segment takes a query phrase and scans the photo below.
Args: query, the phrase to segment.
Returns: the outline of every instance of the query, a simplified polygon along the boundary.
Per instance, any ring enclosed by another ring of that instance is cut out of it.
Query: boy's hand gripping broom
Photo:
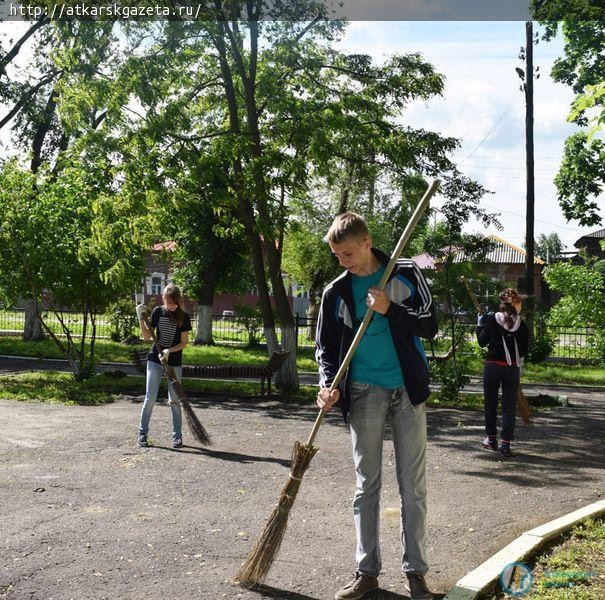
[[[282,490],[277,504],[265,525],[264,529],[235,578],[241,585],[249,587],[263,582],[280,548],[287,525],[289,512],[293,505],[304,474],[317,450],[313,443],[326,411],[320,410],[307,442],[295,442],[292,454],[291,469],[287,481]],[[428,207],[430,199],[439,187],[439,180],[434,180],[429,187],[420,201],[401,236],[377,287],[383,290],[398,258],[424,212]],[[373,315],[372,309],[368,307],[363,320],[341,365],[330,387],[330,391],[335,390],[346,371],[354,353]]]
[[[203,446],[213,446],[212,441],[209,435],[197,417],[186,397],[184,389],[181,383],[177,378],[174,369],[166,361],[162,363],[167,380],[169,381],[185,413],[187,422],[191,432],[196,440]],[[144,312],[143,319],[151,335],[159,355],[161,355],[163,348],[159,343],[156,335],[148,319],[148,314]]]
[[[532,412],[526,397],[525,396],[520,385],[517,388],[516,396],[517,402],[517,410],[521,418],[525,424],[531,424],[533,421],[533,417]],[[477,299],[466,278],[462,276],[460,279],[463,283],[476,310],[480,315],[483,311]]]

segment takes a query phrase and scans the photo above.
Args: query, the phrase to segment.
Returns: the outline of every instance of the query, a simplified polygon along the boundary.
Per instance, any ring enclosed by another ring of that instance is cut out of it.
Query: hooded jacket
[[[384,289],[391,301],[390,307],[384,315],[387,319],[408,395],[412,404],[417,405],[425,401],[429,395],[429,375],[428,364],[419,337],[432,339],[438,333],[435,308],[428,285],[418,266],[410,259],[399,259]],[[321,302],[316,335],[316,358],[319,368],[319,382],[321,387],[330,387],[362,320],[356,320],[352,288],[352,275],[346,271],[325,287]],[[339,404],[346,420],[350,406],[350,393],[349,368],[339,384],[340,395]],[[385,267],[390,258],[379,250],[372,248],[372,252]]]
[[[499,362],[507,364],[520,366],[519,359],[527,356],[529,334],[525,323],[518,315],[511,327],[507,325],[501,313],[489,313],[480,317],[477,328],[477,334],[478,342],[481,347],[487,346],[487,354],[485,360],[489,362]]]

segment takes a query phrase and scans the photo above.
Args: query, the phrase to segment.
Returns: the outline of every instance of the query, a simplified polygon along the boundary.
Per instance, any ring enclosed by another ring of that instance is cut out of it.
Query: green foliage
[[[36,177],[21,169],[15,161],[7,162],[0,171],[0,235],[4,244],[3,259],[0,263],[0,286],[5,296],[13,299],[22,296],[43,299],[61,323],[64,339],[59,339],[42,319],[42,325],[69,361],[77,379],[88,378],[94,371],[94,345],[96,333],[95,314],[103,311],[114,298],[132,289],[139,282],[142,262],[142,248],[134,252],[136,236],[130,235],[115,236],[120,207],[108,215],[99,207],[110,205],[111,196],[103,194],[102,163],[87,163],[81,157],[77,163],[65,164],[60,177],[53,177],[43,169]],[[74,336],[69,322],[62,314],[62,309],[73,309],[81,312],[83,337],[78,341]],[[99,243],[99,232],[109,227],[109,220],[113,225],[113,244]],[[120,223],[128,228],[123,214]],[[113,202],[119,204],[121,199],[114,197]]]
[[[120,342],[128,342],[139,339],[136,335],[137,329],[139,325],[135,311],[133,302],[129,299],[124,298],[111,303],[107,308],[106,313],[106,317],[110,324],[110,337],[113,341]]]
[[[248,339],[246,347],[250,348],[257,347],[260,342],[262,332],[263,320],[261,312],[258,306],[252,306],[244,302],[240,302],[235,304],[235,316],[234,321],[239,325],[241,329],[247,333]]]
[[[455,404],[459,399],[460,392],[470,380],[468,376],[468,360],[459,353],[458,353],[455,360],[450,359],[445,361],[435,361],[431,366],[431,371],[432,379],[439,384],[440,388],[434,395],[440,402],[450,404]]]
[[[590,139],[588,133],[581,131],[570,136],[565,143],[564,154],[560,169],[555,178],[555,183],[557,187],[559,203],[567,220],[575,219],[583,226],[591,226],[599,224],[601,220],[597,198],[601,195],[605,184],[605,144],[599,139]]]
[[[555,346],[557,336],[553,331],[548,329],[548,319],[543,315],[534,318],[534,335],[533,340],[529,347],[527,358],[529,362],[536,363],[540,363],[550,356]]]
[[[548,266],[543,272],[544,279],[552,290],[562,294],[560,301],[550,310],[549,321],[556,325],[593,326],[599,328],[605,326],[605,304],[602,300],[605,296],[605,276],[603,261],[581,265],[576,265],[569,263],[560,263]]]
[[[556,232],[555,232],[548,235],[540,234],[535,242],[535,255],[541,258],[548,263],[559,257],[563,250],[564,246],[562,241]]]
[[[597,201],[605,183],[604,159],[605,155],[603,142],[593,136],[605,125],[605,27],[602,17],[603,8],[602,3],[585,0],[533,0],[534,17],[546,26],[546,39],[553,38],[560,29],[564,39],[564,56],[557,59],[553,66],[551,75],[555,81],[571,86],[577,96],[572,105],[567,121],[589,129],[573,134],[566,142],[563,161],[555,181],[557,187],[559,202],[567,219],[573,219],[585,226],[592,226],[601,223],[602,219]]]
[[[603,299],[605,295],[605,261],[589,261],[586,265],[575,265],[568,263],[561,263],[549,266],[543,272],[544,279],[552,290],[559,292],[562,296],[558,303],[552,308],[549,314],[549,322],[555,325],[569,326],[592,327],[592,333],[589,342],[601,360],[605,360],[605,303]]]

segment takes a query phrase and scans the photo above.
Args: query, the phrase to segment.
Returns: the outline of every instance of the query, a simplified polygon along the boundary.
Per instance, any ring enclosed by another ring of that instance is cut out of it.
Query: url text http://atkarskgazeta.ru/
[[[10,2],[8,9],[8,16],[16,19],[27,18],[36,20],[45,17],[52,19],[106,19],[110,18],[125,19],[133,18],[160,19],[164,18],[195,19],[199,17],[202,3],[173,6],[150,5],[140,6],[123,6],[117,2],[96,5],[67,3],[50,3],[44,6],[36,5],[23,6],[15,2]]]

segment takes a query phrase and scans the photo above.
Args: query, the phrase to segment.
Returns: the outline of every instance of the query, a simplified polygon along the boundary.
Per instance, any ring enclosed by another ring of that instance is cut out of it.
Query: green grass
[[[522,378],[522,382],[533,382],[557,384],[573,384],[596,385],[605,386],[605,366],[571,365],[552,363],[527,364]]]
[[[605,596],[605,574],[602,569],[605,562],[605,520],[589,520],[577,526],[553,547],[549,548],[537,558],[533,569],[534,583],[528,594],[523,596],[524,600],[602,600]],[[508,596],[499,595],[498,598],[504,598]]]
[[[265,348],[247,348],[230,345],[196,346],[190,344],[184,350],[183,363],[190,365],[251,364],[252,365],[265,364],[269,358]],[[20,337],[0,336],[0,354],[15,356],[23,356],[39,358],[65,358],[54,342],[50,340],[45,340],[38,342],[24,342]],[[97,362],[121,362],[130,363],[133,349],[138,348],[149,348],[148,344],[137,346],[126,346],[119,343],[106,340],[97,340],[95,344],[95,354]],[[299,370],[315,371],[317,368],[311,348],[297,351],[297,363]]]
[[[61,403],[71,405],[94,405],[113,402],[115,398],[108,390],[104,390],[101,386],[90,385],[89,382],[77,383],[69,373],[49,372],[30,372],[0,376],[0,397],[20,401],[26,401],[56,403]]]
[[[522,381],[528,383],[598,385],[605,386],[605,366],[571,365],[555,363],[526,364]],[[190,344],[185,348],[183,362],[190,365],[250,364],[254,365],[267,363],[267,352],[264,347],[252,348],[231,345],[197,346]],[[21,338],[0,336],[0,354],[41,358],[63,358],[61,352],[50,339],[39,342],[24,342]],[[95,347],[95,354],[98,362],[131,362],[132,346],[127,346],[107,340],[97,340]],[[297,363],[299,371],[317,372],[313,349],[305,348],[297,351]],[[470,358],[469,375],[481,376],[484,367],[480,358]]]
[[[92,405],[113,402],[116,395],[145,395],[145,379],[141,376],[128,376],[116,378],[104,373],[96,375],[84,382],[77,383],[71,374],[50,371],[0,375],[0,398],[19,401],[50,402],[72,404]],[[234,381],[219,381],[190,378],[185,378],[184,383],[186,391],[193,396],[198,395],[213,394],[243,398],[258,398],[260,393],[260,382]],[[443,408],[453,408],[467,410],[483,410],[483,397],[479,394],[461,394],[457,402],[446,402],[438,400],[435,394],[431,394],[428,403],[428,407]],[[301,385],[297,393],[284,393],[272,390],[272,400],[303,404],[314,406],[318,387],[314,385]],[[536,408],[543,409],[553,405],[531,403]],[[166,383],[164,379],[161,384],[161,394],[166,395]]]
[[[145,395],[145,381],[143,377],[131,376],[116,378],[103,374],[96,375],[84,382],[77,383],[71,374],[61,372],[45,371],[0,375],[0,398],[9,400],[88,405],[93,405],[113,402],[117,394],[132,395]],[[187,392],[192,395],[207,394],[231,395],[237,397],[258,397],[260,393],[260,382],[218,381],[195,379],[185,379],[184,384]],[[273,393],[272,400],[282,399],[291,402],[314,404],[317,391],[316,386],[303,385],[296,394],[285,394]],[[161,394],[166,394],[166,381],[161,382]]]
[[[573,365],[561,363],[542,363],[536,364],[530,363],[526,363],[521,381],[527,383],[573,384],[581,385],[598,386],[605,386],[605,365]],[[482,376],[483,368],[483,361],[478,358],[471,358],[469,362],[469,375]]]

